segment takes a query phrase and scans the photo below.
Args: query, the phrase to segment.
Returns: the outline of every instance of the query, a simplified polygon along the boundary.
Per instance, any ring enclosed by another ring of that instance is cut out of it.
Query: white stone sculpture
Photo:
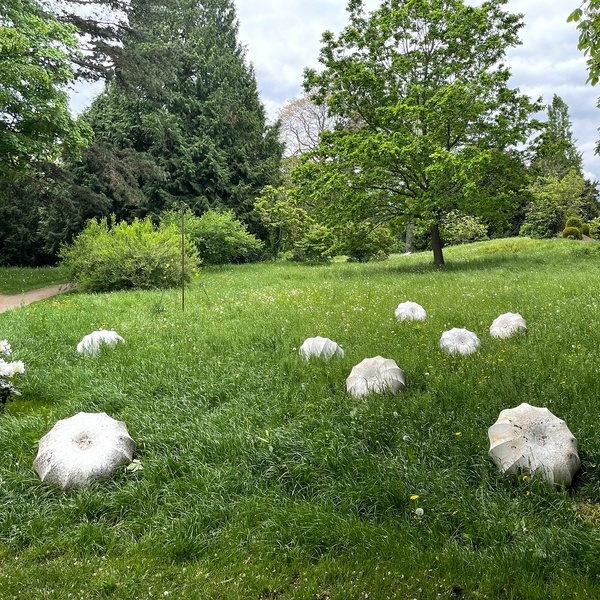
[[[107,345],[113,348],[120,342],[124,343],[124,339],[113,330],[109,331],[101,329],[85,336],[77,346],[77,351],[86,356],[93,356],[97,354],[100,349],[101,345]]]
[[[541,472],[547,481],[553,484],[571,486],[573,477],[581,465],[577,450],[577,441],[570,431],[565,422],[554,415],[546,408],[538,408],[522,402],[517,408],[502,410],[496,423],[489,428],[488,433],[490,444],[489,454],[503,473],[517,473],[522,471],[528,473]]]
[[[335,342],[328,338],[317,336],[318,337],[307,338],[300,347],[299,352],[302,357],[307,360],[312,357],[327,359],[334,357],[344,357],[344,350]]]
[[[81,412],[71,417],[58,421],[50,431],[40,439],[38,453],[33,464],[35,470],[43,482],[55,483],[63,489],[86,487],[91,481],[109,478],[119,466],[131,463],[136,444],[128,433],[125,423],[116,420],[104,413],[91,413]]]
[[[353,367],[349,376],[346,381],[346,389],[348,395],[358,398],[366,396],[371,393],[384,393],[388,391],[394,394],[400,391],[405,387],[404,378],[404,374],[393,359],[386,359],[380,356],[365,359]]]
[[[403,320],[425,320],[427,316],[426,312],[422,306],[417,303],[411,301],[407,301],[399,304],[395,311],[395,316],[398,321]]]
[[[476,352],[480,345],[480,341],[476,334],[464,328],[454,328],[443,333],[440,340],[440,347],[450,353],[469,354]]]
[[[490,327],[490,333],[493,337],[500,338],[507,338],[520,331],[527,331],[527,324],[524,318],[520,314],[509,312],[499,316],[495,319]]]

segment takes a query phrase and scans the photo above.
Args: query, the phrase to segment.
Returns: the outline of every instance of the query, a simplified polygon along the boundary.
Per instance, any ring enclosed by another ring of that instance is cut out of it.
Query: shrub
[[[389,256],[393,247],[395,241],[389,230],[383,226],[373,228],[372,224],[366,223],[350,224],[341,229],[337,233],[338,241],[334,247],[334,251],[339,254],[343,254],[348,256],[350,260],[361,262],[365,262],[373,260],[383,260]]]
[[[188,210],[184,217],[185,234],[195,245],[204,264],[214,265],[232,263],[250,262],[260,259],[264,246],[263,242],[247,231],[246,225],[236,219],[232,210],[221,212],[214,210],[209,210],[199,217]],[[164,214],[161,222],[166,225],[175,226],[179,231],[181,220],[180,213],[175,210]]]
[[[590,235],[590,225],[586,223],[584,223],[580,228],[581,234],[589,237]]]
[[[328,262],[331,258],[333,252],[332,247],[334,239],[331,230],[325,226],[314,222],[310,222],[309,226],[304,230],[300,238],[296,240],[291,253],[291,260],[298,261],[304,261],[317,263],[324,262]]]
[[[123,221],[110,228],[105,218],[100,221],[91,219],[81,234],[75,239],[72,245],[62,247],[60,254],[64,268],[70,280],[77,282],[79,289],[88,292],[101,292],[134,289],[168,288],[178,286],[181,281],[181,242],[179,232],[172,226],[165,226],[156,231],[149,219],[140,220],[136,219],[130,225]],[[197,251],[188,241],[185,245],[185,280],[189,281],[199,264]]]
[[[488,226],[478,218],[455,210],[444,216],[441,226],[441,236],[445,243],[449,245],[454,245],[486,240],[488,239]]]
[[[600,237],[600,217],[596,217],[596,218],[590,221],[589,224],[590,234],[589,232],[590,237],[597,239]]]
[[[573,228],[581,229],[583,222],[581,218],[573,216],[570,216],[566,221],[565,228]]]
[[[562,231],[563,238],[568,238],[577,240],[581,240],[582,239],[582,235],[580,230],[576,227],[567,227]]]

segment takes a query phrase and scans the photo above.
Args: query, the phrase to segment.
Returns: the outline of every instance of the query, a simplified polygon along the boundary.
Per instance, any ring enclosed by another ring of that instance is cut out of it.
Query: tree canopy
[[[74,150],[85,142],[88,131],[84,124],[78,123],[71,118],[68,106],[68,97],[65,87],[73,78],[69,56],[69,52],[76,48],[76,41],[73,35],[73,28],[59,23],[53,15],[33,0],[0,0],[0,176],[6,178],[27,169],[32,161],[50,160],[65,152]]]
[[[124,37],[124,50],[136,59],[115,69],[117,76],[94,102],[85,117],[93,129],[96,143],[119,150],[129,149],[153,160],[166,176],[159,185],[146,186],[144,211],[156,213],[182,200],[198,214],[210,208],[233,209],[239,218],[248,217],[255,198],[264,185],[277,182],[282,151],[277,126],[268,125],[264,108],[260,102],[253,68],[246,63],[244,51],[237,39],[238,27],[233,3],[229,0],[213,0],[201,3],[194,0],[133,0],[128,22],[132,32]]]
[[[350,24],[338,36],[326,31],[320,56],[323,71],[306,70],[305,89],[316,90],[312,98],[318,104],[326,103],[330,114],[340,120],[334,131],[323,131],[318,149],[307,158],[296,174],[299,190],[321,204],[333,219],[368,220],[374,224],[399,217],[410,219],[418,218],[430,222],[435,264],[444,264],[438,227],[443,215],[454,209],[479,216],[501,227],[523,181],[515,181],[516,165],[522,161],[514,146],[526,140],[532,129],[531,113],[539,106],[508,86],[509,70],[502,62],[507,48],[519,44],[518,32],[523,25],[521,16],[503,11],[504,0],[490,0],[477,7],[466,6],[462,0],[384,0],[380,8],[366,16],[361,0],[348,1]]]

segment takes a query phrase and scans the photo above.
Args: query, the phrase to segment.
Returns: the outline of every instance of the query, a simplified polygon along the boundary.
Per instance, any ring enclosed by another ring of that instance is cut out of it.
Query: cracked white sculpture
[[[495,319],[490,327],[490,334],[494,337],[503,339],[511,337],[514,334],[520,331],[527,331],[527,324],[524,318],[520,314],[509,312],[499,316]]]
[[[535,407],[523,402],[519,407],[502,410],[496,423],[489,428],[488,435],[490,442],[490,455],[502,473],[515,474],[521,472],[531,473],[540,472],[549,483],[570,488],[574,476],[579,469],[581,464],[577,449],[577,441],[570,431],[565,422],[554,415],[546,408]]]
[[[43,482],[56,484],[63,489],[81,488],[93,481],[110,477],[119,466],[131,463],[136,444],[128,433],[125,423],[116,420],[104,413],[91,413],[81,412],[71,417],[58,421],[50,431],[40,439],[38,453],[33,464],[35,470]]]
[[[476,352],[480,345],[480,341],[476,334],[464,328],[454,328],[443,333],[440,340],[440,347],[449,353],[468,354]]]
[[[411,301],[407,301],[399,304],[395,311],[395,316],[398,321],[405,320],[425,320],[427,316],[426,312],[422,306],[417,303]]]
[[[380,356],[365,359],[353,367],[349,376],[346,381],[346,389],[348,395],[358,398],[366,396],[371,393],[377,393],[381,394],[387,392],[394,394],[400,391],[405,387],[404,378],[404,374],[393,359],[386,359]]]
[[[113,330],[109,331],[101,329],[85,336],[77,346],[77,351],[86,356],[95,356],[103,345],[107,345],[112,348],[116,346],[118,342],[124,343],[124,339]]]
[[[300,355],[306,360],[310,359],[312,357],[326,359],[334,357],[344,357],[344,350],[335,342],[328,338],[318,336],[316,337],[308,338],[304,341],[299,350]]]

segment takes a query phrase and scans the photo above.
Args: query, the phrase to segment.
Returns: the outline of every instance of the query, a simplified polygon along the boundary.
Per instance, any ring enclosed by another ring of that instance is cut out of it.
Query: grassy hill
[[[14,360],[24,360],[27,369],[18,386],[23,394],[0,415],[0,598],[95,598],[273,599],[502,598],[553,599],[600,598],[600,245],[558,240],[545,242],[511,239],[447,249],[445,269],[431,267],[429,254],[394,257],[384,263],[313,266],[285,263],[246,265],[207,269],[187,293],[184,314],[177,291],[97,295],[69,294],[0,315],[0,337],[12,343]],[[57,421],[81,411],[104,412],[127,423],[142,470],[120,469],[114,479],[67,493],[41,483],[32,468],[38,441]],[[582,469],[571,491],[552,489],[536,477],[502,477],[489,457],[487,431],[502,410],[524,403],[547,407],[566,422],[579,442]],[[403,393],[357,400],[345,396],[345,380],[354,364],[376,355],[393,358],[404,371],[407,385]],[[437,348],[443,330],[465,326],[481,338],[480,352],[466,357],[450,357]],[[127,342],[94,358],[81,358],[74,349],[83,336],[100,327],[117,331]],[[296,351],[306,337],[327,336],[344,346],[344,359],[304,363]],[[495,316],[508,311],[521,313],[528,322],[529,332],[500,342],[487,331]],[[393,310],[406,299],[418,302],[429,312],[423,323],[396,323]]]

